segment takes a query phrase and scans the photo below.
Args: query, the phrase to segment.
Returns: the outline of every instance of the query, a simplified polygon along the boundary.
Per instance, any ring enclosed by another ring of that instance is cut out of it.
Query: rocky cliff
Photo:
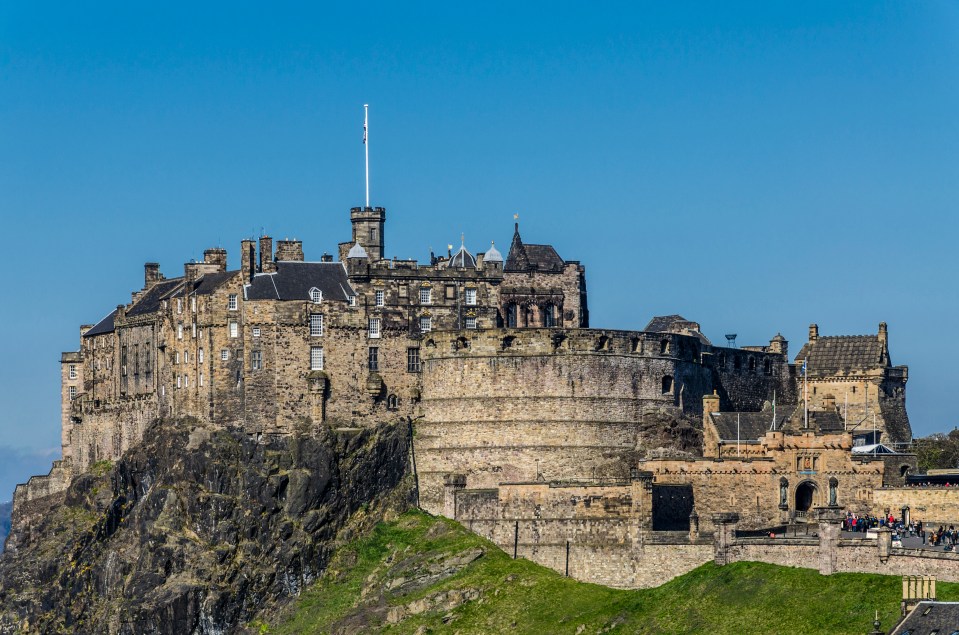
[[[405,509],[410,500],[408,424],[400,423],[369,429],[334,432],[326,429],[289,437],[259,438],[237,431],[207,428],[191,421],[157,423],[145,436],[146,441],[114,465],[103,463],[74,481],[66,492],[16,507],[6,552],[0,555],[0,633],[210,634],[234,633],[265,607],[274,607],[295,596],[322,573],[339,539],[379,518],[384,511]]]

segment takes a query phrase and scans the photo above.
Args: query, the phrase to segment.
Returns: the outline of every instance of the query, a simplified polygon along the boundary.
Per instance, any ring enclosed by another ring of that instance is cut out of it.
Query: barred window
[[[222,361],[228,361],[230,356],[229,351],[228,349],[222,349],[220,354],[221,360]]]
[[[251,367],[253,371],[262,369],[262,354],[260,350],[251,351]]]
[[[238,307],[238,298],[237,294],[229,294],[228,299],[228,310],[235,311]]]
[[[352,294],[348,296],[348,302],[349,306],[354,307],[356,306],[356,295]]]
[[[255,337],[260,337],[261,333],[261,331],[260,327],[253,327],[252,330],[252,336]]]
[[[385,290],[375,290],[375,306],[380,307],[385,305]]]
[[[420,331],[424,333],[431,331],[432,321],[431,317],[427,316],[421,316],[419,320]]]
[[[477,317],[465,317],[465,327],[468,329],[477,329]]]
[[[69,398],[70,400],[74,400],[76,398],[77,394],[77,387],[75,386],[71,386],[68,388],[69,394]]]
[[[421,372],[420,349],[415,347],[407,348],[407,362],[408,372]]]
[[[466,288],[465,291],[465,304],[471,306],[476,305],[477,301],[477,292],[475,288]]]
[[[370,347],[368,351],[368,369],[371,371],[378,371],[378,347]]]
[[[381,334],[381,318],[369,318],[368,329],[368,338],[380,338]]]
[[[310,326],[310,336],[316,337],[323,335],[323,314],[310,314],[310,318],[309,322]]]
[[[432,292],[431,288],[426,287],[422,287],[420,290],[420,304],[431,304]]]
[[[323,347],[313,346],[310,350],[310,370],[323,370],[324,366],[324,352]]]

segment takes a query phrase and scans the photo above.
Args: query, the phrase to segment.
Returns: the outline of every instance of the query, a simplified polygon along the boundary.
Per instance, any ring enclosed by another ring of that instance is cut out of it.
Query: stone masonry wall
[[[901,514],[901,507],[909,506],[911,519],[915,521],[922,520],[927,527],[942,525],[959,525],[959,483],[957,487],[925,488],[917,488],[907,487],[874,489],[870,512],[880,517],[889,510],[898,518]]]

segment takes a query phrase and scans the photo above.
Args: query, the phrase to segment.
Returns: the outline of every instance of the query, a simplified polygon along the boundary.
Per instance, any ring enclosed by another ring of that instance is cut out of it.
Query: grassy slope
[[[507,554],[452,522],[411,511],[392,523],[380,523],[373,535],[342,548],[322,581],[304,593],[280,625],[261,627],[261,632],[281,634],[329,633],[338,620],[341,631],[404,633],[424,633],[576,633],[583,624],[582,633],[825,633],[863,633],[870,632],[874,609],[879,609],[884,627],[890,628],[898,618],[901,578],[863,574],[841,574],[825,577],[812,570],[787,568],[757,563],[737,563],[720,568],[710,563],[652,590],[625,591],[576,582],[526,560],[512,560]],[[478,548],[486,549],[484,555],[454,574],[413,592],[383,592],[392,581],[409,579],[409,560],[435,561]],[[415,604],[416,599],[444,597],[442,591],[476,589],[480,597],[450,609],[448,605],[409,616],[390,626],[383,623],[386,607]],[[959,600],[959,584],[939,584],[940,600]],[[365,622],[343,622],[365,613]]]

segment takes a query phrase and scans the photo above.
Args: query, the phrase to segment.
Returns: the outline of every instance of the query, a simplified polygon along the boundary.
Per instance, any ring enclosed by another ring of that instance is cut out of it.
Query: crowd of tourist
[[[900,542],[903,536],[918,537],[922,539],[922,543],[952,551],[959,542],[959,532],[953,524],[947,528],[943,525],[933,529],[927,528],[921,520],[917,521],[912,520],[907,524],[891,514],[885,517],[858,515],[849,512],[843,522],[843,531],[862,532],[881,527],[889,527],[893,532],[893,543]]]

